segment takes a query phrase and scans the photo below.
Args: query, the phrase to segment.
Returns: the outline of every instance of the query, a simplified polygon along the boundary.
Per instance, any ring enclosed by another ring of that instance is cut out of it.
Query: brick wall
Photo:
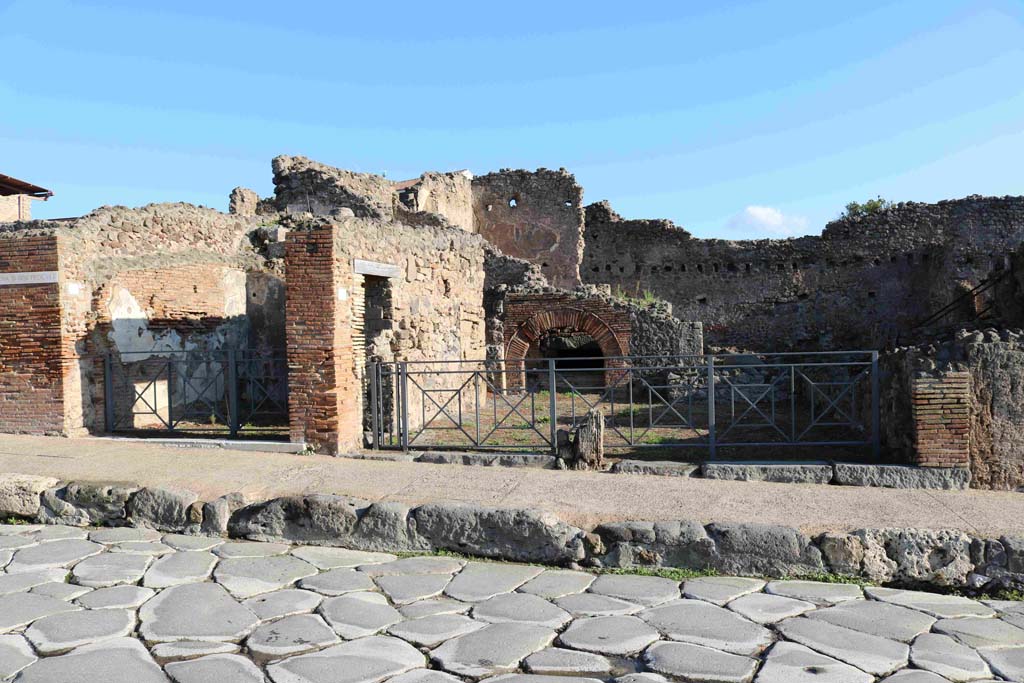
[[[0,196],[0,223],[6,222],[25,221],[31,220],[31,203],[32,199],[27,195],[9,195],[7,196]]]
[[[921,466],[946,467],[965,467],[969,465],[970,453],[969,427],[971,392],[970,372],[946,372],[939,376],[915,377],[911,382],[912,414],[914,430],[914,448],[916,463]]]

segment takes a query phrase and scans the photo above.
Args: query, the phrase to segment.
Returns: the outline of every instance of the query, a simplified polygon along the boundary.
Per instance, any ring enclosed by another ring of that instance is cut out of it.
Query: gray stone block
[[[611,469],[612,473],[631,474],[641,474],[663,476],[668,476],[693,477],[701,467],[697,464],[683,462],[667,461],[621,460],[613,465]]]
[[[498,453],[476,452],[442,451],[428,451],[418,457],[416,461],[437,464],[456,464],[476,466],[531,467],[535,468],[550,469],[555,468],[555,457],[547,454],[525,453]]]
[[[712,523],[706,527],[708,535],[716,543],[712,564],[718,571],[728,574],[749,575],[782,576],[820,572],[823,568],[821,552],[806,536],[792,528],[773,525],[734,523]]]
[[[234,492],[220,497],[213,501],[203,504],[203,509],[201,528],[202,533],[212,535],[220,535],[227,532],[230,516],[237,510],[245,506],[246,500],[242,493]]]
[[[40,497],[44,491],[57,485],[58,480],[51,477],[9,473],[0,474],[0,516],[13,515],[23,517],[35,518],[40,510]]]
[[[700,569],[709,568],[714,550],[714,544],[700,523],[688,521],[668,522],[632,522],[610,523],[600,525],[595,530],[606,550],[601,560],[605,566],[624,567],[639,565],[682,567]]]
[[[836,463],[834,483],[842,485],[883,487],[890,488],[916,488],[962,490],[968,488],[971,480],[971,474],[968,468],[919,467],[904,465],[844,463]]]
[[[790,483],[829,484],[833,477],[833,469],[831,464],[822,462],[790,463],[747,462],[715,462],[702,465],[702,474],[704,478],[712,479]]]
[[[126,508],[129,498],[140,488],[129,484],[104,482],[79,482],[45,490],[41,496],[37,521],[49,524],[64,524],[76,526],[99,525],[112,525],[117,526],[126,524]]]
[[[184,530],[192,525],[198,527],[202,520],[201,506],[193,506],[197,499],[197,493],[181,488],[143,488],[136,493],[128,500],[127,509],[129,522],[133,525],[173,532]]]
[[[346,496],[326,495],[310,495],[308,496],[278,498],[240,508],[230,518],[228,528],[230,535],[257,541],[278,540],[315,543],[342,544],[350,537],[358,521],[360,512],[368,507],[368,502]]]

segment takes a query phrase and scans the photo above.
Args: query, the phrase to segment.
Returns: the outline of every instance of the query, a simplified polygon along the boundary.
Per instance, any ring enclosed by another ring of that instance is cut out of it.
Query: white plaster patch
[[[107,306],[112,328],[107,336],[120,353],[135,352],[128,360],[137,361],[154,356],[164,355],[168,351],[182,350],[181,336],[175,331],[169,330],[157,336],[148,328],[149,314],[141,306],[128,289],[115,285]]]
[[[224,312],[226,317],[241,316],[246,315],[246,274],[238,270],[227,270],[222,278],[222,282],[225,294]]]
[[[66,283],[66,291],[69,296],[78,296],[84,293],[85,286],[81,283],[70,281]]]
[[[348,290],[344,287],[339,287],[337,294],[339,300],[344,301],[348,299]]]

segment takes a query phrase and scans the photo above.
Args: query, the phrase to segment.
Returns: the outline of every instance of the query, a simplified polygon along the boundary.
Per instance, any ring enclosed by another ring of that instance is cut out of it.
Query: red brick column
[[[969,414],[970,374],[966,372],[949,372],[937,377],[920,377],[912,379],[912,412],[914,428],[914,441],[916,464],[921,466],[942,467],[967,467],[969,463]]]

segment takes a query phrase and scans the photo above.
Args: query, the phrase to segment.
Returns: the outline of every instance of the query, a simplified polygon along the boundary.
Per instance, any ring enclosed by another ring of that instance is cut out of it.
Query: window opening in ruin
[[[703,265],[701,264],[697,264],[696,268],[699,273],[703,273],[704,271]]]
[[[697,302],[702,305],[707,305],[708,303],[708,298],[705,296],[699,296],[701,297],[697,297]]]
[[[515,197],[511,197],[508,202],[508,206],[511,208],[516,208],[518,204],[518,199]]]
[[[575,387],[598,387],[603,385],[605,380],[605,359],[601,348],[592,337],[584,333],[571,330],[551,330],[531,346],[527,357],[542,360],[554,359],[558,374]],[[542,388],[547,389],[546,378],[541,377]]]
[[[572,201],[568,200],[567,199],[564,203],[564,206],[567,208],[571,208],[573,205]]]
[[[361,283],[355,288],[352,312],[353,316],[353,337],[354,355],[357,360],[357,372],[361,380],[363,388],[362,394],[365,407],[370,404],[370,386],[366,376],[366,368],[370,362],[391,360],[390,345],[384,342],[384,333],[392,328],[393,316],[392,289],[389,278],[367,275],[363,275]],[[393,395],[384,395],[379,398],[382,406],[384,424],[389,424],[393,414]],[[368,430],[372,428],[372,411],[363,409],[364,429]],[[386,388],[390,388],[390,383],[384,383]]]
[[[745,264],[745,271],[746,273],[750,273],[752,269],[751,264],[747,263],[749,264]]]

